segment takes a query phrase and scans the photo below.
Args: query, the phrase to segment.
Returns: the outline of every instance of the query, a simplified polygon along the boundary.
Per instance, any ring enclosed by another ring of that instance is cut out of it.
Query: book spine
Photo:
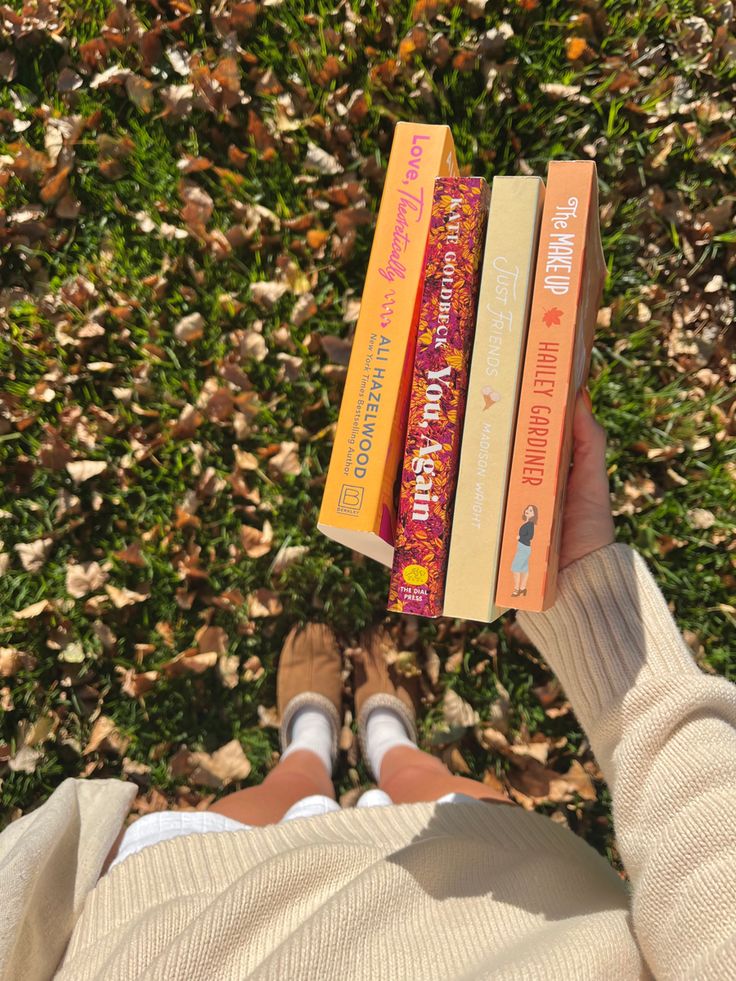
[[[389,609],[429,617],[441,615],[470,351],[475,320],[480,263],[490,194],[483,178],[438,178],[435,182],[421,302],[403,464],[396,541],[389,596]]]
[[[536,256],[544,188],[542,180],[535,177],[496,177],[493,182],[469,380],[443,609],[444,616],[491,622],[505,611],[495,605],[504,504],[507,491]]]
[[[595,319],[605,275],[598,222],[596,169],[592,162],[550,162],[536,270],[531,314],[506,507],[496,601],[500,605],[541,612],[551,606],[555,597],[562,515],[571,454],[572,418],[577,390],[587,374]]]
[[[437,175],[458,173],[451,133],[446,126],[398,123],[395,131],[365,284],[320,512],[319,527],[326,534],[391,565],[394,515],[394,489],[401,453],[395,442],[402,442],[406,407],[402,403],[402,381],[416,332],[416,309],[429,224],[433,182]],[[370,535],[379,537],[386,547],[369,542]]]

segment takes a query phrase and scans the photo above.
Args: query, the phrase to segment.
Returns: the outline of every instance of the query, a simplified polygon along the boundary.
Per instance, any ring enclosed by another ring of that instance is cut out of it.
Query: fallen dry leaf
[[[136,673],[133,668],[124,668],[120,666],[116,666],[116,670],[121,676],[121,688],[124,693],[130,697],[134,698],[138,698],[147,692],[152,688],[159,677],[159,672],[153,670],[144,672]]]
[[[21,610],[14,613],[14,618],[20,620],[34,619],[48,610],[52,609],[51,603],[44,599],[28,606]]]
[[[283,607],[277,593],[265,588],[262,588],[249,595],[247,600],[249,616],[253,618],[263,618],[279,615],[282,611]]]
[[[69,462],[66,465],[66,469],[76,484],[81,483],[101,474],[106,471],[108,465],[104,461],[84,460]]]
[[[229,641],[228,635],[225,630],[219,627],[209,626],[204,626],[197,631],[195,635],[195,641],[199,649],[199,654],[206,654],[214,651],[218,655],[226,653]]]
[[[125,87],[129,98],[137,108],[144,113],[148,113],[152,110],[154,101],[153,97],[154,89],[153,83],[146,79],[134,74],[130,74],[125,81]]]
[[[504,734],[497,730],[492,728],[485,729],[479,728],[476,731],[476,736],[481,747],[486,750],[496,752],[506,756],[510,752],[510,748],[508,740]]]
[[[190,343],[201,338],[204,333],[205,320],[201,313],[195,312],[180,319],[174,327],[174,335],[177,340],[182,343]]]
[[[240,536],[242,544],[247,556],[255,559],[265,555],[272,549],[273,535],[273,530],[271,524],[266,519],[262,530],[245,525],[240,526]]]
[[[596,800],[596,792],[592,781],[577,759],[573,761],[567,773],[563,774],[548,768],[532,757],[521,757],[515,756],[511,758],[520,762],[521,766],[512,766],[508,775],[512,796],[527,809],[532,809],[537,805],[550,802],[559,803],[571,801],[576,793],[586,800]]]
[[[716,521],[715,515],[709,510],[701,508],[693,508],[688,511],[687,514],[691,526],[699,530],[706,530],[712,527]]]
[[[112,554],[116,559],[121,562],[138,567],[145,567],[145,561],[143,557],[141,542],[135,541],[128,546]]]
[[[541,91],[549,96],[554,100],[566,100],[583,104],[590,104],[590,98],[581,94],[581,87],[578,85],[569,85],[558,83],[542,83],[539,87]]]
[[[343,168],[336,158],[312,142],[309,142],[307,152],[304,161],[304,167],[308,170],[313,170],[321,174],[332,176],[342,172]]]
[[[277,475],[286,475],[295,476],[300,474],[301,470],[301,466],[297,452],[298,446],[297,442],[292,442],[287,441],[281,443],[279,451],[268,460],[268,468],[271,473]]]
[[[442,754],[442,762],[454,773],[464,775],[470,775],[471,771],[465,759],[457,746],[453,745],[445,749]]]
[[[319,311],[312,292],[306,292],[298,298],[292,309],[291,316],[291,321],[295,326],[299,327],[308,319],[313,316]]]
[[[100,715],[94,723],[87,745],[83,750],[83,756],[96,751],[111,752],[121,756],[125,753],[130,741],[127,737],[121,735],[113,719],[107,716]]]
[[[509,717],[511,709],[511,698],[509,693],[497,678],[495,682],[497,693],[497,697],[491,705],[488,718],[484,724],[504,733],[508,732],[509,722]]]
[[[13,647],[0,647],[0,677],[11,677],[18,673],[19,670],[24,669],[32,670],[36,664],[36,658],[29,654],[21,651]]]
[[[569,60],[574,61],[579,59],[585,54],[588,49],[588,45],[584,38],[578,37],[571,37],[566,40],[566,55]]]
[[[224,787],[235,781],[246,779],[251,771],[251,765],[244,752],[240,743],[234,739],[227,743],[212,754],[201,752],[194,752],[190,754],[190,764],[194,764],[188,780],[193,784],[218,789]]]
[[[122,761],[122,770],[125,775],[131,777],[147,777],[151,771],[151,767],[146,764],[133,760],[126,756]]]
[[[41,750],[34,749],[30,746],[24,745],[19,748],[15,755],[8,760],[8,765],[11,771],[17,772],[34,773],[37,765],[43,754]]]
[[[273,706],[268,707],[259,704],[257,707],[257,712],[260,728],[279,728],[280,723],[280,719],[277,707]]]
[[[275,304],[288,290],[288,286],[286,283],[274,281],[259,281],[251,284],[250,289],[252,299],[258,305],[267,309],[271,309]]]
[[[463,699],[454,689],[447,689],[444,696],[442,706],[444,722],[450,729],[467,728],[477,725],[479,720],[476,712],[468,702]]]
[[[441,668],[441,660],[434,646],[427,646],[425,657],[424,669],[432,686],[436,688],[439,683]]]
[[[541,764],[546,765],[549,756],[550,744],[548,740],[539,740],[541,741],[523,742],[516,742],[511,745],[510,751],[517,756],[527,756],[531,757]]]
[[[280,548],[275,557],[272,564],[272,571],[274,575],[278,575],[290,566],[300,561],[309,551],[309,547],[305,545],[287,546],[285,545]]]
[[[116,608],[121,609],[144,601],[148,599],[148,594],[137,592],[124,587],[120,588],[109,584],[105,586],[105,590]]]
[[[260,363],[264,361],[268,354],[268,348],[265,340],[263,336],[260,332],[253,330],[246,333],[243,337],[241,343],[241,350],[244,355],[251,358]]]
[[[217,663],[217,672],[218,676],[225,687],[231,689],[235,688],[238,683],[238,671],[240,664],[239,656],[235,655],[223,654],[219,656]]]
[[[257,680],[265,674],[265,670],[260,659],[254,654],[247,658],[243,667],[243,680],[248,682]]]
[[[85,659],[86,655],[82,645],[78,642],[74,641],[64,646],[60,651],[58,655],[58,660],[66,663],[77,664],[82,663]]]
[[[44,565],[53,545],[53,540],[49,538],[43,538],[30,543],[19,543],[14,546],[15,550],[19,556],[21,564],[25,571],[33,573],[39,571]]]
[[[257,458],[253,453],[241,450],[238,446],[233,446],[236,464],[239,470],[252,471],[257,470],[259,465]]]
[[[147,814],[168,810],[169,808],[169,803],[165,795],[158,788],[154,787],[149,790],[147,794],[138,796],[133,803],[132,810],[141,816]]]
[[[214,207],[214,202],[212,198],[204,189],[189,181],[182,180],[179,186],[179,193],[185,204],[181,214],[182,219],[185,225],[194,232],[202,234],[205,226],[210,220]]]
[[[178,654],[160,667],[168,677],[175,677],[187,672],[201,674],[216,664],[219,656],[216,651],[198,652],[196,648],[191,648]]]
[[[322,347],[330,362],[339,365],[347,366],[349,362],[352,345],[350,340],[341,338],[333,335],[322,335],[319,339]]]
[[[68,594],[75,598],[80,598],[90,593],[99,591],[108,579],[108,573],[95,561],[79,564],[71,564],[67,566],[66,577],[66,589]]]

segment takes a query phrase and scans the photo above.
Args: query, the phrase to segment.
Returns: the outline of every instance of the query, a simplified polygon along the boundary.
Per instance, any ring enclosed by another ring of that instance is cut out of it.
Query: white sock
[[[332,774],[333,767],[332,752],[333,738],[332,725],[326,713],[321,709],[310,706],[305,706],[297,711],[291,723],[288,735],[290,740],[287,748],[281,755],[282,760],[294,752],[301,750],[309,750],[318,756],[323,763],[328,774]]]
[[[406,746],[416,749],[416,745],[408,736],[405,727],[398,714],[389,708],[379,707],[370,711],[366,724],[365,740],[369,764],[376,779],[380,779],[380,767],[386,753],[396,746]]]

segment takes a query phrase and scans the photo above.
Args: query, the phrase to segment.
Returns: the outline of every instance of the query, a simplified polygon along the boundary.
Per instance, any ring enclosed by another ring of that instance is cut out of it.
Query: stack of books
[[[572,422],[575,399],[588,374],[596,318],[607,270],[600,240],[596,168],[591,161],[552,161],[548,166],[546,186],[539,177],[497,176],[490,187],[481,177],[459,177],[452,137],[448,127],[401,123],[396,127],[319,520],[319,528],[330,537],[391,567],[388,609],[429,617],[445,616],[491,622],[510,607],[542,612],[554,604],[564,497],[572,450]]]

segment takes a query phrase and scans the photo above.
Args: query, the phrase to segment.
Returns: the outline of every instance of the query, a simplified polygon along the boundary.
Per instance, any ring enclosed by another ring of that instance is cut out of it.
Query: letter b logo
[[[363,501],[364,489],[355,485],[343,484],[341,488],[338,506],[338,511],[342,513],[353,514],[358,514],[362,506]]]

